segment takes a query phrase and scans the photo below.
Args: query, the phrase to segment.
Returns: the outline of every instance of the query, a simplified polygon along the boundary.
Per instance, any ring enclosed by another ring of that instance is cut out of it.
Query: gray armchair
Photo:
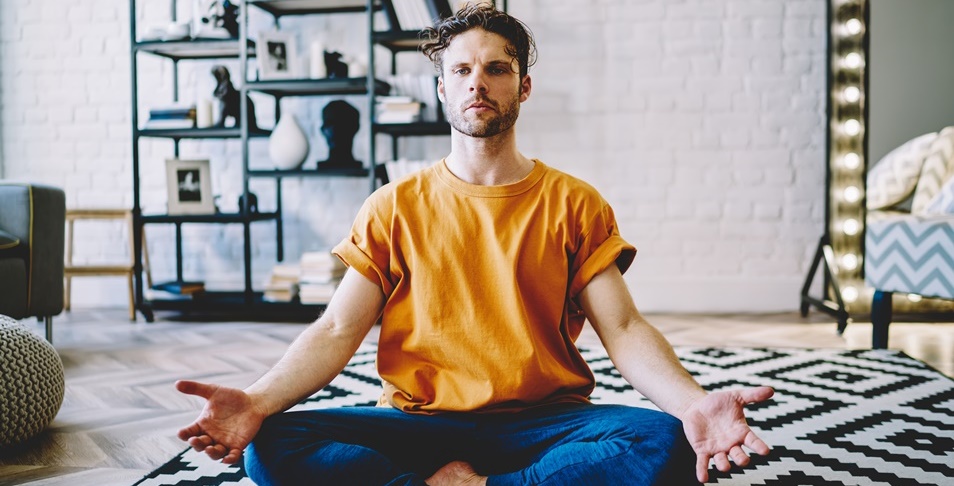
[[[47,340],[52,342],[52,317],[61,313],[63,309],[64,285],[64,253],[65,193],[60,189],[36,184],[0,182],[0,313],[16,319],[36,317],[45,321]]]

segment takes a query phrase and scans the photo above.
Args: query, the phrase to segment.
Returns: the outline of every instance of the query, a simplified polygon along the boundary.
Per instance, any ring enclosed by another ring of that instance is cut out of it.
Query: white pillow
[[[907,141],[884,156],[868,171],[866,184],[867,206],[868,210],[876,210],[891,207],[903,201],[914,192],[925,160],[932,143],[937,137],[938,133],[928,133]]]
[[[954,215],[954,177],[949,177],[938,193],[928,204],[922,213],[924,215]]]
[[[911,212],[915,214],[924,214],[926,209],[939,194],[944,183],[954,175],[954,125],[942,130],[931,144],[926,157],[915,189]]]

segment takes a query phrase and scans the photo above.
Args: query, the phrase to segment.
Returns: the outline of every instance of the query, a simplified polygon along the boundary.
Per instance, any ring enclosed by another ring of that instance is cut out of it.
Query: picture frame
[[[168,215],[197,215],[216,214],[211,185],[211,178],[210,161],[206,159],[185,160],[181,159],[166,159],[168,206],[167,211]]]
[[[289,32],[272,30],[260,32],[259,37],[256,42],[256,53],[259,69],[259,80],[267,80],[294,79],[299,76],[297,72],[298,57],[295,36]]]

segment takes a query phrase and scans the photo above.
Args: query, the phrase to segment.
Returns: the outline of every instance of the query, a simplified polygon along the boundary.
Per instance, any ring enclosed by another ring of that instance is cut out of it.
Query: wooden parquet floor
[[[239,387],[247,386],[279,359],[287,346],[304,328],[306,324],[235,322],[184,322],[160,319],[151,324],[129,322],[123,309],[77,310],[54,319],[54,343],[65,364],[67,388],[63,406],[48,430],[37,439],[0,455],[0,485],[64,485],[75,486],[130,485],[186,447],[175,436],[175,430],[194,419],[201,405],[199,400],[177,394],[172,385],[176,379],[186,378]],[[852,323],[843,337],[835,335],[835,323],[827,316],[814,313],[804,320],[795,313],[776,314],[714,315],[651,315],[647,317],[676,345],[771,347],[850,348],[870,347],[870,323]],[[954,376],[954,324],[897,323],[892,326],[891,345],[926,362],[950,376]],[[580,345],[599,344],[594,332],[588,330],[581,338]],[[23,323],[42,336],[41,324],[28,319]]]

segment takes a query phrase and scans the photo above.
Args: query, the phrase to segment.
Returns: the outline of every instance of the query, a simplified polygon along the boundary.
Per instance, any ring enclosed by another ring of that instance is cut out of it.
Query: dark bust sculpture
[[[212,68],[212,73],[216,80],[217,85],[213,93],[215,97],[220,100],[220,110],[219,117],[213,126],[220,127],[225,127],[226,119],[230,117],[234,118],[236,127],[240,126],[241,121],[240,106],[240,93],[232,84],[230,80],[230,74],[227,68],[221,65],[217,65]],[[249,97],[247,102],[249,130],[253,130],[257,127],[256,122],[254,106],[252,101]]]
[[[334,100],[327,104],[322,111],[322,124],[321,131],[327,142],[329,149],[329,158],[325,161],[318,162],[318,169],[357,169],[363,166],[361,162],[356,160],[352,154],[353,140],[359,128],[360,122],[360,113],[355,107],[342,100]]]

